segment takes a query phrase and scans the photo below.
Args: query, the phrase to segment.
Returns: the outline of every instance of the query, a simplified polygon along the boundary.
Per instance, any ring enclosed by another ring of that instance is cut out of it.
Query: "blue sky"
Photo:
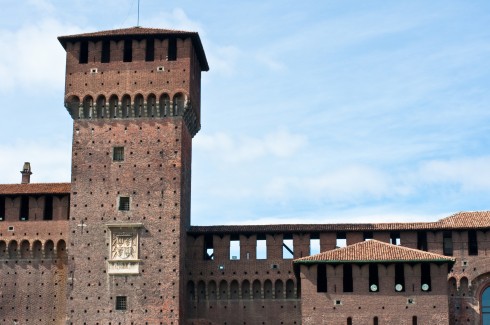
[[[490,2],[486,1],[272,1],[171,1],[141,0],[141,26],[199,31],[211,69],[203,75],[202,106],[202,129],[194,139],[192,208],[192,223],[198,225],[221,224],[425,221],[437,219],[459,211],[490,209]],[[23,0],[2,4],[3,18],[0,22],[0,113],[0,183],[20,182],[20,168],[25,160],[33,165],[32,182],[66,182],[70,180],[71,120],[63,105],[64,77],[64,51],[55,36],[84,32],[136,26],[136,0]]]

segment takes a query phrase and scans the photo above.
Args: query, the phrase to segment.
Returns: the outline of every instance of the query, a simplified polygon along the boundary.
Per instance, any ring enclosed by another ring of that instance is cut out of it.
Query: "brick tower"
[[[192,138],[200,129],[200,73],[209,69],[198,33],[137,27],[132,28],[58,37],[67,53],[65,105],[73,120],[72,173],[69,253],[67,324],[183,324],[184,307],[183,298],[184,286],[180,272],[183,268],[186,232],[190,223],[191,156]]]

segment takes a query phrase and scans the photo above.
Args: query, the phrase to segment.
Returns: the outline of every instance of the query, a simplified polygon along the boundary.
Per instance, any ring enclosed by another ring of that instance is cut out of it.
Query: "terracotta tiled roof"
[[[5,195],[28,194],[69,194],[71,190],[71,183],[32,183],[28,184],[0,184],[0,195]]]
[[[188,232],[193,234],[214,233],[221,234],[244,233],[304,233],[337,231],[393,231],[426,230],[474,229],[481,229],[490,228],[490,211],[481,211],[479,212],[461,212],[435,222],[392,223],[340,224],[288,224],[266,225],[233,225],[203,226],[191,226]]]
[[[343,263],[366,262],[376,263],[385,262],[455,262],[454,258],[449,257],[438,254],[422,251],[401,246],[394,245],[375,240],[367,240],[349,246],[328,251],[318,254],[297,259],[292,262],[297,263]]]
[[[68,42],[73,42],[83,40],[97,40],[106,39],[119,40],[132,37],[137,38],[142,38],[149,35],[156,37],[167,37],[171,36],[182,37],[189,37],[191,38],[203,71],[208,71],[209,67],[200,38],[197,32],[166,29],[151,28],[139,27],[128,28],[109,30],[73,35],[61,36],[57,38],[65,49]]]

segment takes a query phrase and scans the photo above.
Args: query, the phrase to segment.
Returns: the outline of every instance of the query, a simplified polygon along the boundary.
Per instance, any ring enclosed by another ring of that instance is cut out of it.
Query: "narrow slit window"
[[[124,147],[114,147],[113,150],[113,161],[124,161]]]
[[[285,234],[283,238],[283,259],[293,259],[294,255],[294,247],[293,236],[290,234]]]
[[[240,244],[239,235],[231,235],[230,238],[230,260],[239,260],[240,258]]]
[[[170,38],[168,42],[168,53],[167,57],[168,61],[175,61],[177,58],[177,40],[174,38]]]
[[[46,220],[52,220],[53,218],[53,196],[49,195],[48,194],[45,198],[44,211],[43,219]]]
[[[477,231],[475,230],[469,230],[468,233],[468,255],[474,255],[472,256],[478,255],[478,248]],[[1,208],[1,201],[0,203],[0,210]],[[1,214],[1,209],[0,212]]]
[[[352,319],[353,318],[349,317],[347,319],[347,325],[352,325]]]
[[[431,279],[430,264],[428,263],[422,263],[421,266],[421,289],[426,292],[431,291]]]
[[[370,263],[369,266],[369,291],[372,292],[378,292],[379,290],[379,280],[378,269],[378,265],[374,263]]]
[[[412,325],[417,325],[418,323],[417,316],[413,316],[412,319]]]
[[[396,263],[395,266],[395,291],[398,292],[404,292],[405,290],[405,281],[404,268],[404,264],[402,263]]]
[[[154,39],[151,38],[146,40],[146,48],[145,57],[145,61],[154,61]]]
[[[102,42],[101,59],[101,63],[109,63],[110,61],[110,41],[106,40]]]
[[[450,231],[444,231],[443,234],[443,254],[447,256],[452,256],[453,254],[453,249],[452,232]]]
[[[214,250],[213,235],[209,234],[206,234],[204,238],[204,260],[214,260]]]
[[[320,243],[319,234],[312,234],[310,238],[310,255],[320,254]]]
[[[127,297],[125,296],[117,296],[116,299],[116,304],[115,309],[120,311],[127,310]]]
[[[373,319],[373,325],[378,325],[378,318],[376,315]]]
[[[87,41],[83,41],[81,42],[80,43],[79,62],[81,64],[87,64],[88,62],[88,53],[89,55],[88,47],[88,43]]]
[[[19,220],[23,221],[27,221],[29,218],[29,197],[27,196],[22,196],[21,199],[21,204],[19,216]]]
[[[128,197],[120,197],[119,200],[119,210],[122,211],[129,211],[130,209],[130,198]]]
[[[132,40],[125,40],[124,43],[123,58],[123,62],[132,62]]]
[[[417,231],[417,249],[419,250],[428,251],[427,232],[423,231],[419,231],[418,233]]]
[[[267,245],[266,236],[264,235],[257,235],[256,252],[256,259],[267,259]]]
[[[347,246],[346,233],[344,232],[337,232],[336,237],[336,248],[346,247]]]
[[[352,269],[352,265],[350,264],[344,264],[343,267],[343,292],[353,292],[353,282]]]
[[[317,292],[327,292],[327,279],[326,264],[320,263],[321,264],[317,264]]]
[[[0,221],[6,220],[5,219],[5,197],[1,196],[0,199]]]

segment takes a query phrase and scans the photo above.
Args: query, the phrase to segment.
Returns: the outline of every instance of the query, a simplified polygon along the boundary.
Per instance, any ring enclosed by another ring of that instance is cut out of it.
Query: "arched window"
[[[118,117],[118,98],[116,95],[112,95],[109,100],[109,116],[110,118],[114,118]]]
[[[480,302],[481,309],[482,321],[482,325],[490,325],[490,287],[487,287],[483,292],[481,298],[481,304]]]
[[[192,301],[195,300],[195,286],[193,281],[188,281],[187,286],[187,288],[188,300]]]
[[[378,325],[378,318],[376,315],[373,319],[373,325]]]
[[[184,110],[185,103],[185,99],[183,94],[182,93],[178,93],[174,96],[173,101],[173,108],[172,115],[175,116],[182,115]]]
[[[216,300],[217,298],[217,289],[216,282],[213,280],[211,280],[208,285],[208,294],[209,300]]]
[[[412,319],[412,325],[417,325],[418,321],[417,320],[417,316],[413,316]]]
[[[250,299],[250,282],[248,280],[244,280],[242,283],[242,289],[241,287],[242,293],[242,299]]]
[[[290,279],[286,281],[286,298],[289,299],[293,299],[295,298],[294,285],[294,281]]]
[[[6,242],[2,240],[0,240],[0,259],[6,258],[5,257],[7,254],[7,249]]]
[[[230,285],[230,299],[239,299],[239,285],[237,280],[233,280]]]
[[[253,283],[253,299],[261,299],[262,294],[261,293],[261,284],[259,280],[255,280]]]
[[[205,288],[205,284],[202,280],[198,282],[197,291],[198,300],[200,301],[204,301],[206,298]]]
[[[32,249],[33,257],[36,259],[41,259],[42,257],[42,245],[41,241],[37,240],[35,241],[34,241]]]
[[[27,240],[23,240],[21,243],[20,248],[20,252],[21,258],[26,259],[30,257],[30,244]]]
[[[48,240],[44,245],[44,252],[45,258],[52,258],[53,256],[54,248],[54,244],[52,240]]]
[[[165,117],[171,115],[169,114],[170,106],[170,99],[168,94],[165,93],[161,95],[159,101],[159,106],[160,114],[156,114],[159,115],[161,117]]]
[[[99,118],[104,118],[105,114],[106,103],[106,99],[105,96],[101,95],[97,98],[96,105],[96,117]]]
[[[147,99],[147,112],[146,116],[149,117],[153,117],[157,116],[156,111],[156,97],[154,94],[150,94]]]
[[[352,319],[353,318],[349,317],[347,319],[347,325],[352,325]]]
[[[131,99],[129,95],[124,95],[122,99],[122,118],[128,118],[130,113],[131,107]]]
[[[70,114],[73,119],[79,119],[80,117],[80,100],[77,96],[73,96],[69,98],[66,103],[65,106],[68,110]]]
[[[93,98],[90,96],[86,96],[83,101],[83,118],[92,118],[92,112],[93,102]]]
[[[144,100],[142,95],[141,94],[137,94],[134,100],[134,112],[133,116],[135,117],[139,117],[143,116],[143,110]]]
[[[284,298],[283,293],[283,282],[279,279],[275,281],[275,299],[282,299]]]
[[[267,299],[272,299],[272,282],[270,280],[266,280],[264,283],[264,298]]]
[[[14,241],[10,241],[8,247],[8,252],[9,258],[14,259],[12,258],[17,258],[17,252],[18,246],[17,241],[13,240]]]
[[[66,257],[66,242],[62,239],[58,241],[56,247],[57,258],[59,258],[61,259]]]
[[[226,281],[224,280],[223,279],[220,283],[219,288],[219,295],[221,300],[225,300],[228,299],[228,286]]]

